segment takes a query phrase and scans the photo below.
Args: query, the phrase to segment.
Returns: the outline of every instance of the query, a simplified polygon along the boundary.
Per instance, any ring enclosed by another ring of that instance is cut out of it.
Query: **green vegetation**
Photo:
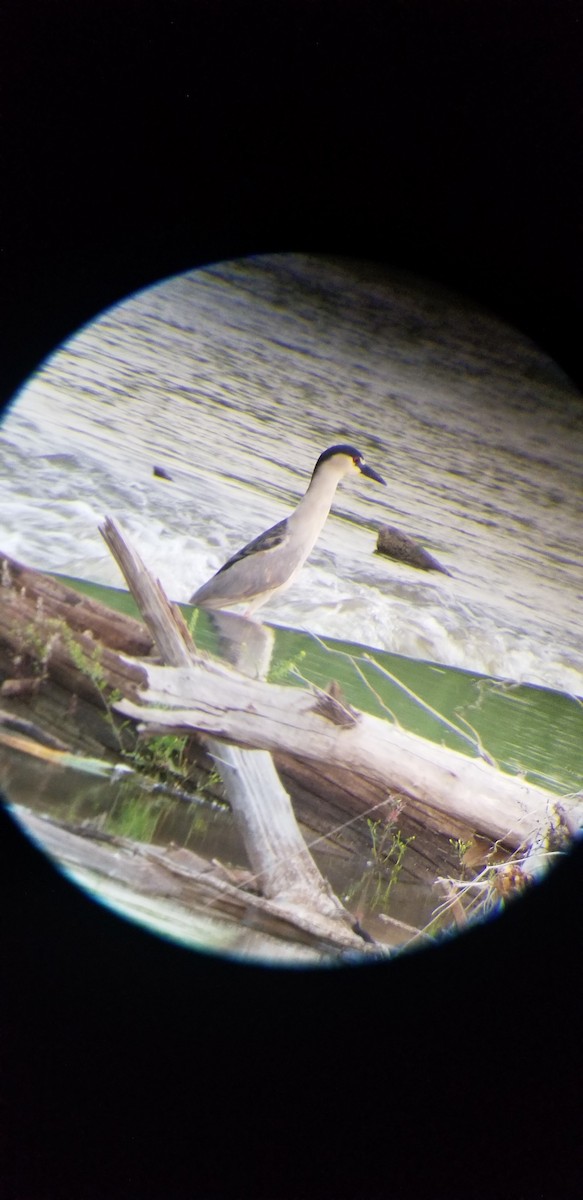
[[[111,687],[108,683],[102,663],[102,647],[97,641],[91,654],[86,653],[65,621],[59,618],[45,618],[42,624],[42,631],[37,625],[29,625],[26,630],[27,644],[40,678],[46,678],[47,669],[54,643],[58,639],[63,642],[71,660],[78,671],[91,681],[99,693],[102,700],[106,718],[114,733],[121,753],[123,746],[120,734],[121,727],[114,714],[114,705],[122,698],[119,690]]]
[[[168,735],[158,735],[139,739],[134,750],[125,755],[137,771],[144,771],[165,782],[170,777],[178,778],[183,780],[188,776],[189,766],[185,753],[188,740],[188,736]]]
[[[299,669],[299,664],[306,658],[306,649],[299,649],[294,657],[283,659],[278,658],[275,663],[270,669],[268,678],[270,683],[277,683],[281,684],[292,681],[294,677],[302,679]]]
[[[276,627],[269,682],[292,687],[314,687],[325,692],[334,680],[346,703],[435,743],[445,745],[465,755],[490,762],[503,771],[521,776],[559,794],[578,792],[581,786],[581,746],[583,742],[583,704],[579,698],[540,687],[518,684],[305,633]],[[424,933],[433,936],[498,910],[527,885],[529,868],[518,856],[502,862],[493,857],[473,859],[471,843],[458,838],[449,840],[459,863],[459,878],[439,879],[440,901]],[[395,905],[394,891],[401,878],[411,838],[404,838],[396,824],[369,820],[370,860],[360,878],[350,886],[348,896],[363,911],[382,912]],[[167,735],[142,740],[126,758],[132,765],[164,783],[180,782],[188,777],[187,738]],[[109,712],[116,696],[107,691],[98,652],[87,656],[74,642],[70,652],[76,663],[101,691]],[[217,653],[217,638],[206,612],[185,608],[185,616],[202,652]],[[72,581],[82,591],[136,616],[132,599],[125,593]],[[199,790],[200,797],[219,780],[216,773]],[[51,645],[43,645],[37,659],[46,664]]]
[[[455,851],[459,860],[460,866],[463,866],[463,859],[472,844],[472,838],[466,841],[460,838],[455,839],[450,837],[449,842]]]
[[[147,844],[153,842],[156,829],[164,812],[167,802],[164,796],[151,797],[144,793],[144,789],[134,782],[129,785],[120,785],[115,802],[107,814],[105,825],[108,832],[116,836]]]
[[[346,898],[348,902],[356,900],[360,908],[373,912],[388,911],[391,894],[398,883],[407,850],[414,837],[404,838],[399,831],[379,820],[375,821],[368,819],[367,824],[370,833],[372,858],[361,878],[349,889]]]
[[[581,746],[583,742],[583,705],[580,698],[545,688],[519,684],[331,639],[275,626],[275,645],[270,681],[297,686],[312,684],[325,691],[332,679],[337,681],[348,704],[381,718],[395,722],[407,730],[471,756],[484,757],[511,774],[523,774],[526,779],[561,794],[578,791],[581,786]],[[63,577],[70,586],[132,616],[139,616],[131,596],[124,591]],[[205,612],[184,606],[185,616],[197,634],[197,644],[202,651],[216,652],[215,638]]]

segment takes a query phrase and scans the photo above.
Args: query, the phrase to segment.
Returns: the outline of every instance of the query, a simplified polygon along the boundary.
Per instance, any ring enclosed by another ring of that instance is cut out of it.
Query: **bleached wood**
[[[296,822],[290,798],[282,785],[270,754],[261,750],[244,750],[212,739],[212,752],[219,767],[227,797],[243,837],[253,872],[264,895],[275,899],[277,903],[308,908],[316,904],[318,911],[331,918],[353,920],[336,898],[311,857]]]
[[[189,666],[195,648],[179,609],[169,602],[159,581],[152,576],[139,555],[123,535],[116,523],[110,518],[106,518],[100,532],[119,566],[138,605],[141,614],[156,644],[165,663],[174,667]]]
[[[210,735],[205,743],[215,760],[237,823],[241,832],[252,869],[265,897],[276,901],[280,910],[292,908],[303,913],[303,920],[311,911],[313,923],[318,913],[325,921],[338,920],[346,923],[348,940],[354,947],[362,945],[362,939],[352,933],[353,918],[335,896],[310,855],[295,819],[290,798],[282,784],[270,754],[264,749],[243,749],[218,742]],[[100,531],[121,569],[145,622],[165,661],[173,669],[191,671],[195,664],[208,661],[200,658],[179,608],[169,602],[160,583],[153,578],[140,557],[111,518],[107,518]],[[208,728],[205,733],[213,735],[215,730]]]
[[[230,882],[219,866],[188,850],[158,847],[119,837],[104,841],[99,832],[86,825],[73,828],[55,819],[39,816],[19,804],[14,810],[21,824],[57,859],[73,869],[81,869],[126,885],[139,894],[160,897],[185,905],[189,909],[228,922],[246,922],[252,916],[253,931],[293,944],[310,946],[325,961],[337,961],[345,952],[377,957],[386,955],[387,947],[365,943],[337,920],[328,920],[308,907],[280,905]],[[410,930],[407,939],[418,934],[416,930]]]
[[[147,664],[148,686],[143,695],[144,705],[125,699],[117,707],[124,715],[171,730],[208,732],[244,747],[259,747],[269,751],[284,751],[307,760],[333,762],[354,774],[412,796],[456,821],[460,820],[488,838],[515,847],[531,841],[537,829],[548,821],[549,811],[556,798],[540,788],[502,772],[481,759],[472,759],[455,751],[427,741],[375,717],[361,713],[351,726],[337,724],[322,713],[321,699],[315,692],[250,680],[216,662],[199,660],[188,668],[172,671]]]

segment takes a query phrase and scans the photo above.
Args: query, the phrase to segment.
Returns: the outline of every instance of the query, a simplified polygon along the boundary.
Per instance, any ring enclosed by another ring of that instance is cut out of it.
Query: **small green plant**
[[[306,656],[306,651],[303,649],[298,652],[296,656],[275,664],[271,669],[269,675],[269,681],[274,683],[289,679],[289,677],[297,674],[300,675],[299,669],[299,665]]]
[[[198,789],[199,794],[203,794],[208,789],[214,788],[221,784],[222,778],[220,773],[217,767],[213,767],[208,774]]]
[[[379,838],[377,829],[373,835],[373,856],[376,862],[378,875],[371,905],[374,909],[382,907],[388,907],[390,895],[397,883],[402,870],[405,855],[409,845],[414,839],[414,835],[404,839],[398,829],[395,833],[387,829]],[[384,882],[384,875],[388,872],[389,876],[388,881]]]
[[[463,866],[463,860],[466,853],[472,845],[472,839],[467,840],[450,838],[448,843],[451,845],[455,852],[461,865]]]
[[[50,656],[52,639],[43,637],[37,627],[31,623],[25,629],[26,646],[28,654],[33,658],[33,664],[34,670],[38,671],[42,678],[46,677],[47,662]]]
[[[145,795],[143,789],[132,780],[129,788],[120,790],[119,799],[108,814],[107,821],[108,830],[115,835],[144,843],[150,843],[153,839],[156,828],[164,809],[164,802],[159,798],[152,798]]]
[[[122,744],[113,709],[114,705],[122,698],[122,693],[108,684],[102,661],[102,646],[96,642],[91,653],[87,653],[81,646],[64,620],[59,618],[45,618],[42,628],[32,623],[26,628],[27,643],[41,680],[47,679],[48,665],[55,642],[59,638],[66,648],[70,658],[77,670],[92,682],[98,691],[102,700],[107,720],[113,731],[120,748]]]
[[[414,834],[407,838],[402,837],[400,830],[395,830],[379,820],[375,821],[369,818],[367,824],[371,839],[372,859],[360,880],[349,890],[347,900],[358,896],[359,905],[371,911],[387,910],[391,894],[399,879],[408,847],[414,839]]]
[[[188,763],[185,756],[185,751],[188,740],[188,736],[166,735],[159,735],[138,741],[136,746],[129,756],[136,770],[143,770],[165,780],[170,776],[185,778],[188,773]]]
[[[97,642],[91,654],[87,654],[75,639],[69,628],[65,625],[59,632],[64,641],[70,656],[74,664],[81,673],[91,680],[99,693],[104,706],[106,718],[115,736],[119,746],[122,750],[122,742],[114,711],[114,706],[122,697],[121,690],[111,687],[108,683],[102,662],[102,647]]]

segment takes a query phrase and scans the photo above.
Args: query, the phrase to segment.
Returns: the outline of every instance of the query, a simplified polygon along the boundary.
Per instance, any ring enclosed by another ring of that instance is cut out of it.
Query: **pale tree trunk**
[[[264,749],[244,749],[217,741],[207,729],[206,745],[217,764],[257,882],[265,897],[273,901],[280,911],[292,909],[299,920],[308,920],[315,932],[329,933],[329,923],[345,925],[341,940],[346,946],[362,947],[362,939],[351,931],[355,920],[335,896],[310,855],[296,822],[289,796],[282,785],[269,752]],[[159,582],[154,580],[135,551],[130,547],[113,521],[108,518],[100,531],[119,565],[143,617],[170,671],[191,673],[200,659],[179,608],[168,601]]]

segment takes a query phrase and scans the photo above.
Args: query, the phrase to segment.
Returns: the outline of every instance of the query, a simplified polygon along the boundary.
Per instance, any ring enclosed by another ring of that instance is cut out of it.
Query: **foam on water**
[[[43,367],[17,399],[0,436],[0,549],[31,566],[120,586],[120,575],[96,529],[107,513],[117,518],[174,600],[184,600],[242,544],[285,515],[304,491],[316,456],[330,442],[347,439],[363,447],[369,460],[389,481],[386,490],[361,480],[342,485],[320,541],[295,587],[262,610],[265,619],[445,664],[583,693],[583,649],[580,618],[583,508],[581,411],[567,381],[533,347],[488,317],[473,320],[449,298],[429,304],[402,283],[394,286],[296,255],[199,271],[139,295],[84,330]],[[421,538],[454,576],[420,572],[374,555],[375,527],[385,521]],[[168,469],[172,483],[152,475],[155,464]],[[494,405],[494,420],[484,423],[484,398]],[[297,287],[287,310],[281,298],[288,285]],[[321,292],[308,295],[304,283],[315,277]],[[485,368],[477,347],[495,356]],[[361,290],[337,293],[353,279]]]

